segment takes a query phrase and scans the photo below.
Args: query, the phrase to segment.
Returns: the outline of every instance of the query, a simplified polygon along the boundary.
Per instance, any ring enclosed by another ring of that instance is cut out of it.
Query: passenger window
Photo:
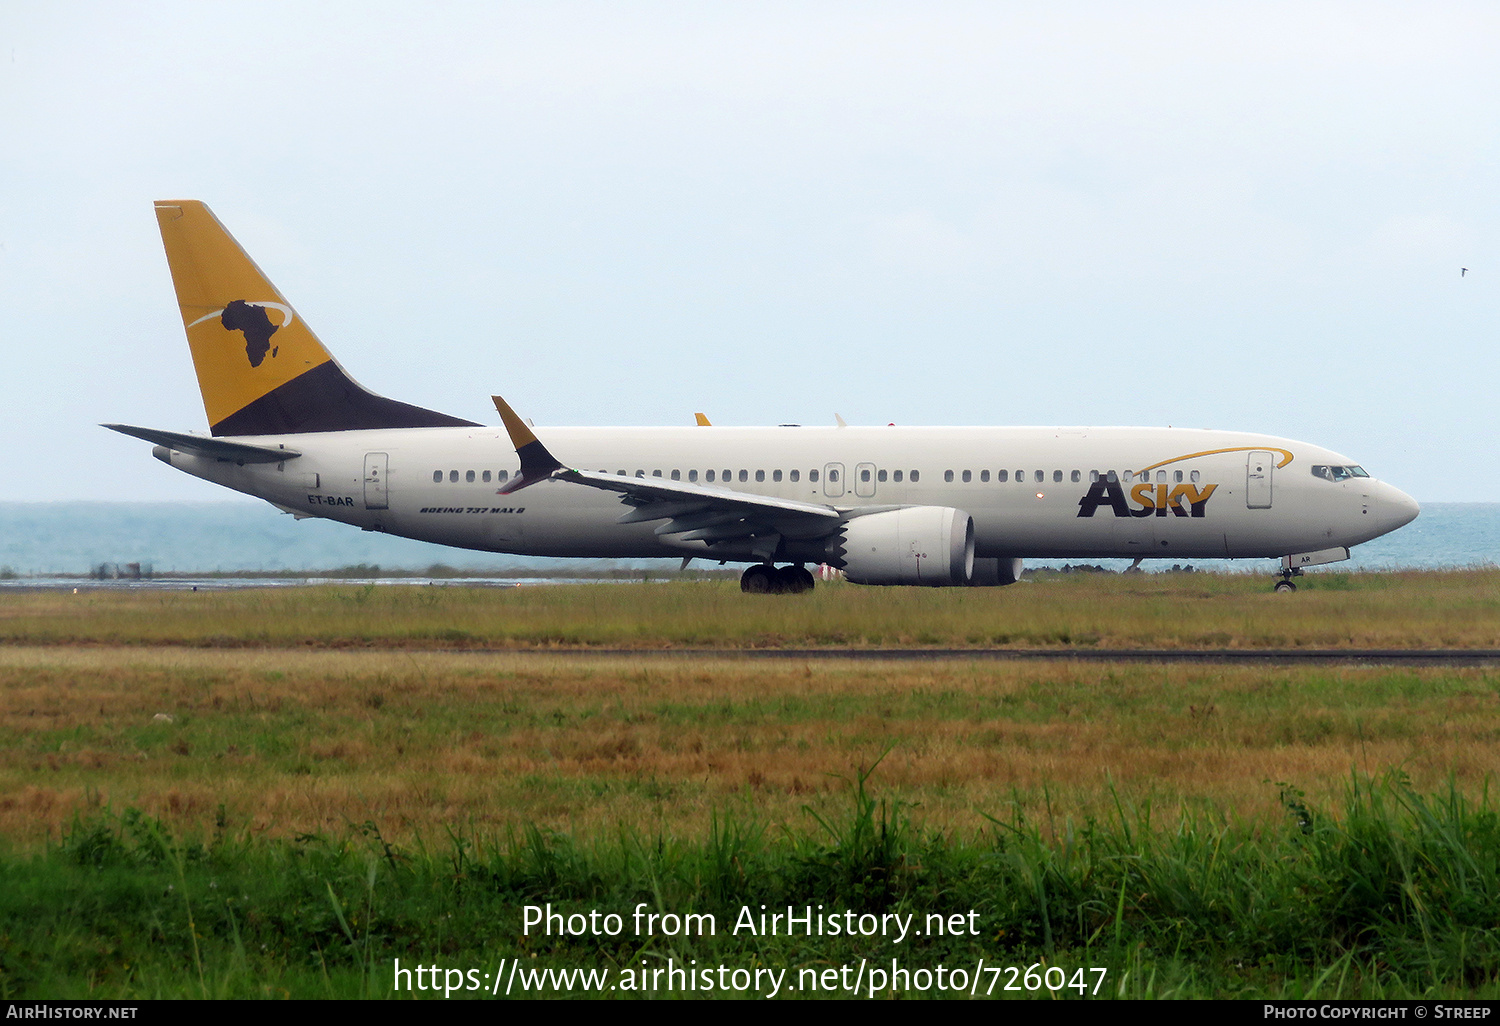
[[[758,482],[765,482],[765,474],[764,470],[758,469],[755,473],[755,480]]]
[[[1001,469],[996,473],[996,481],[1003,483],[1007,482],[1009,477],[1009,471]]]
[[[809,471],[809,482],[816,483],[819,479],[819,471],[815,469]]]
[[[918,471],[914,469],[910,473],[910,481],[913,483],[918,483],[920,475]]]
[[[878,471],[877,476],[877,481],[882,483],[887,481],[887,471],[883,469]]]
[[[635,478],[643,478],[646,476],[644,470],[638,468],[635,474]]]
[[[1025,479],[1025,472],[1022,470],[1016,470],[1014,479],[1016,483],[1024,483]]]
[[[1157,483],[1166,483],[1167,479],[1167,472],[1163,470],[1158,470],[1156,474],[1156,479]]]
[[[783,473],[780,469],[773,470],[772,478],[773,482],[778,482],[782,481]]]
[[[617,476],[628,476],[628,472],[623,469],[617,471]]]
[[[499,482],[503,482],[507,481],[508,477],[508,471],[502,470],[497,473],[497,479]]]
[[[681,481],[681,475],[680,470],[674,469],[670,473],[670,479],[673,481]]]
[[[903,481],[903,471],[899,470],[895,470],[893,473],[893,478],[894,482],[899,483]]]
[[[829,482],[838,482],[840,479],[839,470],[828,470],[828,478]]]
[[[491,473],[488,469],[482,472],[482,481],[487,483],[491,481]]]
[[[862,469],[860,473],[861,483],[869,483],[871,479],[871,472],[867,469]]]
[[[971,471],[966,469],[962,473],[962,481],[965,483],[972,483],[972,475]]]
[[[954,472],[951,470],[946,470],[944,476],[944,481],[951,484],[954,480]]]
[[[473,483],[476,478],[475,472],[472,470],[468,470],[465,475],[465,479],[466,483]]]
[[[1122,482],[1129,485],[1133,479],[1133,472],[1128,470],[1123,472],[1122,477]]]
[[[1054,483],[1060,483],[1063,479],[1063,474],[1061,470],[1055,470],[1053,473],[1053,479]]]
[[[1100,476],[1099,472],[1096,470],[1092,470],[1089,472],[1089,476],[1091,483],[1099,481]]]
[[[1071,481],[1074,483],[1078,483],[1081,479],[1081,475],[1080,471],[1075,469],[1071,473]]]
[[[1190,471],[1190,481],[1197,484],[1200,480],[1200,472],[1196,470]]]
[[[1119,479],[1115,470],[1111,470],[1106,473],[1107,482],[1112,483],[1118,483]]]
[[[688,478],[689,482],[697,482],[699,474],[696,469],[691,469],[688,474]]]
[[[433,472],[433,483],[440,483],[442,480],[442,472],[439,470]]]
[[[748,481],[748,472],[743,469],[739,471],[739,481],[744,482]]]
[[[449,474],[449,481],[452,483],[456,483],[459,478],[459,472],[456,470],[451,470]]]
[[[728,469],[722,470],[722,482],[729,483],[732,479],[732,472]]]
[[[1183,473],[1180,469],[1174,472],[1173,479],[1174,483],[1181,483],[1183,480]]]
[[[657,469],[652,471],[652,477],[656,478],[660,478],[663,476],[661,470]]]
[[[800,471],[796,469],[790,470],[790,481],[794,483],[799,482]]]
[[[1044,472],[1040,470],[1034,471],[1034,478],[1037,483],[1042,483],[1044,480]]]
[[[715,482],[715,471],[711,469],[706,472],[705,480],[710,483]]]
[[[980,472],[980,479],[981,483],[988,483],[990,478],[990,473],[987,469]]]

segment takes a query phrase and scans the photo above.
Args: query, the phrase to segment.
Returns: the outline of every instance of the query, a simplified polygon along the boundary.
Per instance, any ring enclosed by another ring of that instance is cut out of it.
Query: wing
[[[207,458],[240,463],[264,463],[279,462],[299,457],[302,453],[297,450],[257,445],[154,429],[115,424],[105,424],[101,426],[181,452]]]
[[[708,543],[771,535],[798,538],[816,538],[832,533],[844,521],[844,514],[831,506],[783,499],[654,478],[641,478],[565,469],[554,473],[555,479],[619,493],[622,502],[631,508],[618,518],[619,524],[664,520],[655,533],[682,542],[700,541]]]
[[[832,535],[853,512],[827,505],[779,498],[658,478],[632,477],[566,468],[551,454],[501,397],[492,397],[521,459],[522,475],[501,491],[512,492],[543,480],[562,481],[617,493],[628,508],[617,521],[623,524],[664,520],[654,532],[669,544],[701,543],[710,547],[727,542],[746,544],[769,559],[782,538],[809,539]],[[874,512],[874,508],[860,507],[858,514]]]

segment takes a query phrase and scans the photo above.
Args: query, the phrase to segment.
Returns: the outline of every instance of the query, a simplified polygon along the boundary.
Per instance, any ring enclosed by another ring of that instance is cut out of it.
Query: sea
[[[482,553],[372,533],[315,518],[297,520],[262,502],[0,502],[0,580],[99,574],[129,575],[133,565],[145,574],[342,571],[345,577],[373,576],[383,570],[427,571],[472,570],[478,575],[517,572],[566,575],[632,569],[646,573],[679,566],[677,559],[620,561],[557,559]],[[1500,564],[1500,503],[1428,503],[1417,520],[1392,534],[1354,548],[1352,560],[1335,568],[1373,570],[1472,567]],[[1274,572],[1275,560],[1195,561],[1196,569]],[[1146,570],[1169,570],[1172,561],[1147,561]],[[1026,561],[1029,567],[1064,565],[1062,560]],[[1115,570],[1128,566],[1128,561],[1093,561]]]

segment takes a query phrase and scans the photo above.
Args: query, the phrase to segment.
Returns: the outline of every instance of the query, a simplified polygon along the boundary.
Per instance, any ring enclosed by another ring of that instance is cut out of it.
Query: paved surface
[[[1395,665],[1451,667],[1478,666],[1500,666],[1500,649],[1471,650],[1463,649],[1214,649],[1208,650],[1154,649],[819,649],[606,649],[584,650],[487,649],[482,651],[498,654],[537,654],[578,657],[707,658],[762,660],[856,660],[878,662],[939,660],[946,661],[979,660],[990,661],[1186,663],[1233,665]]]

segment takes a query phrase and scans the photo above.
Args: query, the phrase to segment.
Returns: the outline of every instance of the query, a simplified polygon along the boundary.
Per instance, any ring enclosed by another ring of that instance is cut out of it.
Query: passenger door
[[[1247,509],[1269,509],[1272,505],[1273,478],[1275,454],[1267,451],[1254,451],[1249,454],[1247,462],[1247,474],[1246,495]]]

